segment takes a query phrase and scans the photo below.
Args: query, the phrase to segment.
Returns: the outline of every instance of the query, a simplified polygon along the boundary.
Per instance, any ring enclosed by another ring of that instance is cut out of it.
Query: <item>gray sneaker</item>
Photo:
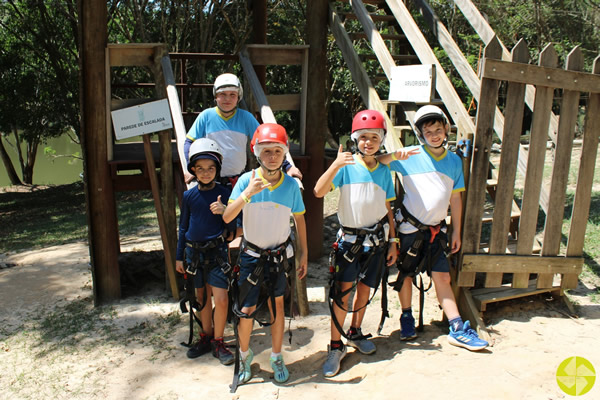
[[[345,345],[340,349],[330,349],[330,346],[328,346],[328,354],[327,359],[323,365],[323,372],[325,377],[331,377],[335,376],[339,372],[341,360],[346,356],[347,349]]]
[[[376,345],[368,340],[372,335],[363,335],[359,327],[356,334],[350,336],[350,332],[348,332],[348,337],[350,338],[347,342],[347,344],[355,348],[363,354],[371,354],[375,353],[376,349]]]

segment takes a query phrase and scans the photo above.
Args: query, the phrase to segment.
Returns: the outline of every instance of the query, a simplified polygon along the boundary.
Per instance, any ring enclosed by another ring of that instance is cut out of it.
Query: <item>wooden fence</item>
[[[542,291],[567,289],[576,287],[583,263],[583,245],[590,204],[600,128],[600,56],[594,60],[592,73],[583,73],[583,57],[579,47],[574,48],[568,55],[564,69],[558,68],[558,57],[551,44],[540,53],[538,65],[530,65],[526,43],[520,41],[511,52],[512,61],[502,61],[502,47],[494,36],[486,46],[480,75],[481,85],[477,119],[464,216],[463,243],[456,284],[460,287],[474,287],[477,272],[485,274],[484,288],[509,287],[516,297]],[[506,100],[504,106],[504,126],[502,132],[502,149],[497,178],[489,243],[482,243],[481,237],[486,196],[491,149],[494,131],[494,117],[498,103],[499,86],[506,84]],[[574,200],[566,244],[562,250],[565,204],[569,170],[582,93],[589,96],[584,108],[583,140]],[[540,209],[549,126],[554,105],[559,121],[547,201],[546,213]],[[519,149],[525,106],[526,84],[535,86],[535,94],[529,147],[525,155]],[[516,235],[510,233],[517,167],[523,163],[527,165],[521,203],[521,213]],[[538,216],[541,211],[545,220],[543,232],[537,232]],[[563,94],[555,101],[555,93]]]

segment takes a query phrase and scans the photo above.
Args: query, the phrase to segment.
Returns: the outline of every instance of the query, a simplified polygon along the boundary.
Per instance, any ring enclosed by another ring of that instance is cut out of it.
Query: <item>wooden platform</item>
[[[477,308],[481,312],[485,311],[487,304],[507,300],[544,293],[555,293],[560,295],[561,288],[558,286],[542,289],[536,289],[536,280],[530,280],[528,288],[515,289],[510,286],[510,284],[495,288],[489,288],[471,289],[470,293]]]

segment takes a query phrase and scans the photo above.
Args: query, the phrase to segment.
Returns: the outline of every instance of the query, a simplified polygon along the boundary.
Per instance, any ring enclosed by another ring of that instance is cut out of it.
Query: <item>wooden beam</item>
[[[462,271],[475,272],[486,272],[517,273],[525,271],[529,273],[544,274],[580,274],[584,261],[582,257],[521,256],[515,255],[510,255],[464,254],[463,258]]]
[[[159,137],[160,157],[160,198],[164,222],[164,230],[160,233],[166,237],[163,240],[163,247],[168,246],[169,250],[164,249],[166,273],[174,300],[179,300],[179,291],[177,281],[177,274],[175,268],[176,257],[177,235],[176,233],[178,229],[175,206],[175,186],[173,170],[173,155],[171,143],[172,129],[158,132]],[[162,59],[169,56],[165,45],[155,47],[153,70],[156,87],[156,93],[159,98],[168,98],[167,91],[167,87],[162,67]],[[148,172],[153,175],[154,171],[151,170]]]
[[[553,99],[553,89],[549,87],[537,87],[532,125],[526,175],[525,179],[522,206],[522,214],[520,219],[517,249],[517,255],[530,255],[532,250],[535,237],[541,190],[547,138],[547,133]],[[548,45],[540,54],[539,64],[548,67],[556,67],[558,58],[552,45]]]
[[[186,130],[183,118],[173,73],[170,58],[166,56],[161,59],[161,65],[164,76],[166,91],[174,127],[177,146],[177,150],[182,171],[187,171],[187,161],[184,154],[184,143],[186,139]]]
[[[154,47],[161,45],[159,44],[142,43],[144,44],[110,44],[107,46],[109,51],[110,65],[112,67],[127,66],[140,66],[153,67]]]
[[[306,102],[306,121],[310,121],[310,129],[306,131],[305,154],[310,157],[310,166],[307,171],[303,171],[304,177],[303,181],[309,194],[304,197],[306,209],[306,222],[308,235],[307,239],[309,252],[309,260],[314,261],[318,260],[322,254],[323,240],[323,198],[317,198],[311,194],[316,183],[325,170],[325,134],[327,130],[327,109],[326,105],[328,72],[327,67],[328,2],[324,1],[307,1],[307,22],[306,27],[307,43],[310,47],[308,51],[306,68],[307,74],[311,78],[306,80],[306,96],[311,100]]]
[[[436,64],[436,88],[449,112],[450,116],[458,128],[460,137],[465,137],[475,132],[475,128],[471,119],[461,100],[457,94],[451,81],[423,35],[406,6],[402,1],[396,0],[387,0],[386,2],[420,60],[424,64]]]
[[[580,158],[577,182],[574,199],[566,251],[566,256],[578,256],[582,255],[584,246],[586,229],[581,228],[587,226],[593,186],[594,172],[597,155],[600,127],[600,113],[591,110],[600,110],[600,93],[590,93],[589,96],[584,123],[583,141]],[[563,275],[560,287],[564,288],[577,286],[577,276],[569,275]],[[600,74],[600,55],[594,61],[592,72],[598,75]]]
[[[467,192],[463,233],[462,238],[462,253],[477,253],[479,249],[483,211],[483,207],[485,200],[489,162],[489,157],[493,135],[493,120],[498,93],[499,84],[497,80],[483,78],[481,85],[481,96],[477,113],[477,124],[473,147],[473,153],[470,170],[469,185]],[[497,40],[492,39],[483,52],[485,58],[496,58],[501,56],[501,49]],[[461,269],[457,281],[459,286],[474,286],[475,274]]]
[[[281,94],[279,95],[267,95],[266,98],[268,103],[273,111],[288,110],[301,110],[301,94]]]
[[[552,171],[549,194],[550,194],[544,229],[544,238],[541,254],[553,256],[559,254],[561,241],[566,192],[574,137],[578,120],[579,108],[580,90],[573,91],[564,89],[560,109],[560,118],[556,144],[558,149],[554,153],[554,161],[552,165]],[[568,54],[565,69],[572,71],[580,71],[584,65],[583,55],[578,45]]]
[[[376,110],[382,113],[386,121],[388,127],[394,126],[387,113],[387,106],[380,99],[353,46],[352,42],[341,21],[337,12],[330,2],[329,15],[329,26],[336,39],[336,43],[342,52],[344,59],[348,65],[354,82],[358,87],[361,97],[367,108]],[[393,128],[388,128],[388,134],[386,135],[385,148],[389,151],[402,147],[398,132]],[[383,59],[387,59],[385,65],[390,66],[389,61],[390,56],[388,49],[379,48],[379,54]],[[379,34],[376,30],[372,35],[375,39]],[[389,72],[389,76],[391,76],[391,69]]]
[[[80,66],[82,71],[80,84],[81,88],[81,136],[84,159],[85,188],[88,225],[88,240],[90,248],[90,260],[92,268],[94,299],[96,305],[116,300],[121,297],[120,278],[118,260],[118,231],[114,191],[107,161],[107,125],[108,115],[106,86],[105,49],[107,41],[107,30],[106,23],[107,13],[106,2],[97,0],[79,3],[81,46]]]
[[[459,8],[467,20],[472,26],[478,34],[484,43],[486,43],[496,34],[493,30],[471,0],[454,0],[454,2]],[[531,85],[526,85],[525,102],[532,111],[534,107],[535,87]],[[551,120],[548,132],[549,137],[555,142],[556,133],[558,129],[558,117],[551,113]],[[507,60],[511,60],[511,55],[501,41],[500,42],[502,49],[502,59]]]
[[[559,68],[548,66],[540,66],[525,64],[516,64],[499,60],[484,60],[482,68],[482,75],[492,79],[504,80],[523,83],[529,83],[538,86],[553,88],[559,88],[572,91],[581,91],[595,93],[600,93],[600,77],[594,74],[576,71],[567,71]]]
[[[514,190],[520,144],[520,138],[524,109],[524,94],[525,88],[524,84],[509,82],[508,86],[505,110],[506,120],[504,126],[502,148],[494,204],[494,212],[490,242],[490,254],[504,254],[508,245],[508,234],[510,230],[513,204],[514,200]],[[512,50],[512,62],[526,63],[529,59],[529,53],[525,42],[521,39]],[[486,287],[500,286],[502,282],[502,274],[486,274]],[[518,282],[514,287],[528,287],[528,274],[520,274],[512,280]]]
[[[253,65],[301,65],[304,60],[304,54],[308,46],[304,45],[271,45],[249,44],[244,47]]]

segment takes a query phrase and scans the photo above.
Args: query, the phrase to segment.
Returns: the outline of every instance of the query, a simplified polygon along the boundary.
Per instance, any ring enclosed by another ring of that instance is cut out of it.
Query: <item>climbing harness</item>
[[[445,220],[436,225],[427,225],[422,223],[410,213],[402,203],[400,209],[403,218],[399,225],[407,221],[417,229],[414,241],[409,249],[399,256],[398,265],[400,273],[396,281],[389,283],[398,293],[401,289],[405,278],[412,277],[413,284],[419,291],[419,324],[416,330],[423,331],[423,317],[424,295],[432,286],[432,280],[430,280],[426,289],[421,273],[424,272],[431,278],[432,267],[434,262],[439,258],[443,252],[446,258],[448,255],[448,240],[447,235],[443,229],[447,226]],[[430,246],[437,240],[439,244],[437,251],[433,255],[429,252],[423,254],[424,249],[423,246],[427,239]],[[417,275],[420,279],[417,283]]]
[[[193,310],[200,312],[205,306],[207,302],[207,297],[206,290],[203,291],[203,298],[199,304],[197,300],[194,285],[193,278],[201,267],[205,285],[208,281],[208,277],[211,270],[217,266],[222,270],[226,277],[230,277],[232,271],[232,267],[227,260],[222,258],[218,249],[225,243],[226,231],[222,235],[212,240],[204,242],[186,242],[186,247],[193,249],[193,255],[189,264],[185,259],[184,264],[185,271],[184,276],[185,281],[184,285],[186,296],[180,300],[180,308],[183,314],[190,313],[189,327],[190,329],[188,343],[182,342],[182,346],[191,347],[193,339],[193,321],[195,320],[202,330],[202,325],[200,320]],[[211,253],[216,253],[215,259],[216,265],[211,262]],[[200,259],[203,254],[202,266]],[[185,305],[189,302],[189,306]]]
[[[239,383],[239,365],[240,357],[238,323],[240,318],[253,319],[257,321],[261,327],[270,326],[275,321],[277,314],[275,300],[275,288],[280,276],[284,274],[287,280],[289,269],[287,254],[287,247],[294,242],[289,237],[285,242],[274,249],[263,249],[244,239],[240,247],[240,253],[230,283],[230,290],[232,301],[233,326],[236,342],[233,380],[229,391],[234,394]],[[239,284],[239,260],[243,252],[254,257],[258,256],[258,260],[252,271],[244,281]],[[255,310],[249,314],[242,311],[243,305],[251,290],[256,287],[266,290],[268,296],[259,296]],[[271,321],[263,321],[257,318],[257,314],[269,300],[273,316]],[[268,276],[268,284],[264,282],[266,273]],[[293,308],[293,300],[289,307]],[[291,344],[291,330],[289,335]]]
[[[358,312],[367,306],[371,301],[375,295],[382,281],[382,277],[386,276],[385,257],[387,246],[387,231],[389,227],[387,216],[370,228],[350,228],[342,226],[341,230],[346,235],[353,235],[357,238],[350,248],[339,244],[339,240],[333,243],[331,252],[329,258],[329,297],[328,301],[330,313],[334,325],[343,337],[350,340],[349,336],[345,333],[342,326],[335,316],[333,305],[335,304],[341,309],[347,312],[352,313]],[[349,310],[344,307],[342,303],[342,299],[356,288],[359,282],[363,280],[367,274],[370,261],[374,254],[380,251],[384,252],[377,266],[377,285],[374,289],[373,293],[365,305],[355,310]],[[337,262],[338,257],[343,257],[349,264],[353,263],[359,256],[360,267],[358,276],[356,280],[350,288],[346,290],[341,289],[340,282],[335,279],[340,267]],[[387,295],[382,295],[382,309],[383,313],[387,313],[387,303],[384,307],[383,302],[384,296],[387,302]],[[367,252],[364,251],[366,241],[370,241],[372,245]],[[372,336],[369,334],[360,338],[366,339]]]

